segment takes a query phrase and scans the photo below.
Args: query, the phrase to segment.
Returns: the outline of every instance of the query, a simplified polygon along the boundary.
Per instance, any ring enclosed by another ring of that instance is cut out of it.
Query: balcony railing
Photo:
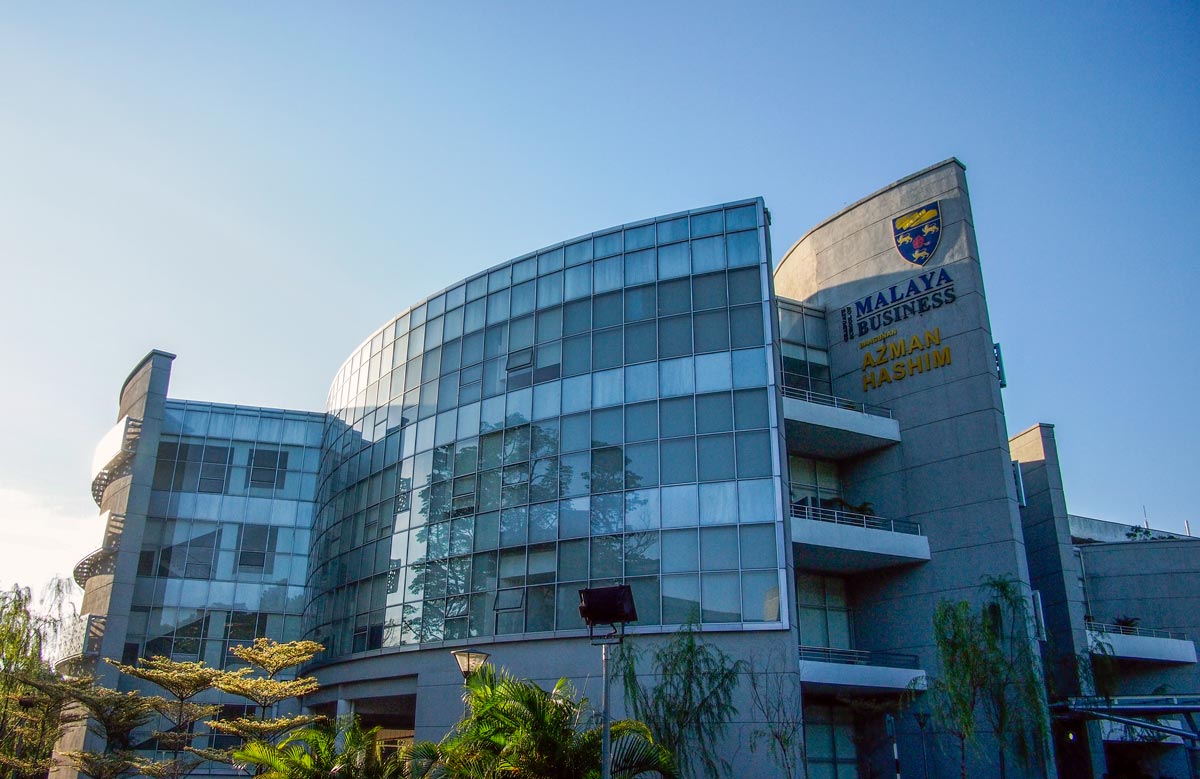
[[[919,657],[913,654],[877,651],[842,649],[799,645],[799,655],[801,660],[863,666],[874,666],[907,669],[919,669]]]
[[[922,535],[920,523],[903,520],[895,520],[851,512],[815,507],[797,503],[791,503],[791,514],[793,518],[813,520],[872,529],[916,535]]]
[[[99,575],[111,575],[115,567],[115,549],[102,547],[90,553],[78,562],[73,571],[74,581],[81,587],[86,587],[87,582],[91,577]]]
[[[54,650],[55,662],[61,664],[82,657],[93,656],[99,654],[106,627],[106,617],[102,615],[82,615],[67,625],[59,634]]]
[[[1095,632],[1123,635],[1186,640],[1184,635],[1170,631],[1144,628],[1139,627],[1101,623],[1088,621],[1086,625],[1087,630]]]
[[[880,406],[873,405],[803,389],[785,386],[782,388],[783,396],[818,404],[878,416],[892,418],[890,409]]]

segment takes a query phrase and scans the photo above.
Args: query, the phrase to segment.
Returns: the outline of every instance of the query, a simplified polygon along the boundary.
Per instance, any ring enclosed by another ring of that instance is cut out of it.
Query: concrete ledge
[[[800,674],[802,686],[805,692],[843,694],[847,692],[870,693],[899,693],[910,689],[925,690],[925,670],[814,661],[801,659],[800,664]]]
[[[814,520],[793,518],[790,522],[796,569],[853,573],[921,563],[930,561],[930,547],[926,536],[859,527]]]
[[[784,396],[783,401],[788,450],[796,453],[821,456],[827,459],[845,459],[899,443],[901,439],[899,423],[891,418],[792,398]]]
[[[1171,663],[1197,663],[1196,646],[1192,640],[1152,636],[1122,634],[1089,630],[1089,642],[1094,646],[1098,644],[1107,645],[1111,650],[1111,655],[1116,658]],[[1092,654],[1102,654],[1094,650]]]

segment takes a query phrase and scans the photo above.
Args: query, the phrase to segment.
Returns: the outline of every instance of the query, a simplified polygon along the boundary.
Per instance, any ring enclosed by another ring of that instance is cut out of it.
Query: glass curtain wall
[[[559,245],[495,268],[416,305],[375,334],[343,366],[331,388],[314,546],[307,633],[340,654],[485,636],[580,630],[577,590],[625,581],[633,587],[642,626],[676,625],[690,621],[731,625],[780,623],[782,504],[766,237],[761,201],[749,201],[630,225]]]

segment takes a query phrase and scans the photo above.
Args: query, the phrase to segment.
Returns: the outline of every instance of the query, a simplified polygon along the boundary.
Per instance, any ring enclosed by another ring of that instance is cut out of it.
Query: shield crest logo
[[[934,255],[939,242],[941,231],[941,216],[940,201],[935,201],[893,219],[894,242],[899,253],[909,262],[922,266]]]

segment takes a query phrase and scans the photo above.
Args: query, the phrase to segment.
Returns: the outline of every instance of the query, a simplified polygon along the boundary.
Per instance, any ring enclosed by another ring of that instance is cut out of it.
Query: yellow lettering
[[[886,368],[879,370],[877,378],[877,382],[879,386],[881,386],[886,383],[892,383],[892,378]]]
[[[869,367],[873,367],[875,364],[870,351],[864,353],[863,361],[861,366],[864,371]]]
[[[862,376],[863,386],[863,391],[864,393],[877,386],[876,385],[873,371],[864,371]]]
[[[915,375],[924,371],[921,359],[919,357],[915,358],[910,358],[908,361],[908,370],[911,375]]]
[[[908,344],[908,352],[918,351],[924,348],[920,339],[918,336],[915,335],[910,337]]]
[[[951,364],[951,352],[948,346],[933,352],[933,366],[936,368],[947,366]]]
[[[890,342],[888,345],[888,358],[893,360],[903,356],[906,352],[903,340],[896,342]]]
[[[941,345],[940,328],[934,328],[932,331],[926,330],[924,335],[925,339],[925,347],[928,348],[934,345]]]
[[[898,381],[906,377],[906,367],[905,363],[901,361],[894,364],[892,368],[894,379]]]

